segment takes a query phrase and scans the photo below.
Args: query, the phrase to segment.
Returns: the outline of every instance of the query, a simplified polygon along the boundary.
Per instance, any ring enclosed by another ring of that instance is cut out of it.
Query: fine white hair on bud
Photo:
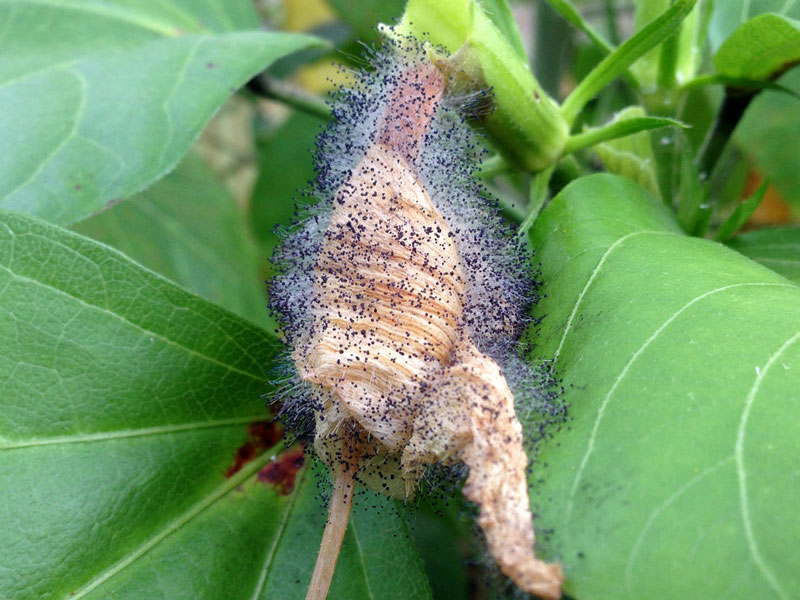
[[[271,308],[278,315],[298,381],[280,396],[285,420],[313,437],[314,449],[335,475],[328,525],[307,598],[325,598],[348,516],[355,482],[394,496],[409,498],[428,466],[464,464],[469,471],[463,494],[480,508],[478,520],[497,565],[522,589],[545,598],[559,598],[562,579],[561,566],[536,559],[526,473],[527,458],[510,384],[523,392],[516,405],[547,418],[562,411],[538,376],[519,359],[516,344],[535,296],[531,265],[521,241],[503,223],[474,174],[483,151],[476,136],[463,122],[464,90],[454,90],[456,77],[442,73],[415,42],[395,40],[371,58],[372,70],[355,73],[355,84],[339,91],[334,101],[332,125],[318,138],[316,179],[312,192],[320,201],[290,232],[274,258],[280,273],[270,284]]]

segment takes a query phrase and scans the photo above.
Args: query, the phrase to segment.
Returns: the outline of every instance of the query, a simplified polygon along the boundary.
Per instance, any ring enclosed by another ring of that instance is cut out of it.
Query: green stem
[[[556,165],[552,165],[533,176],[531,183],[529,200],[528,213],[525,219],[518,229],[518,234],[523,235],[527,233],[534,224],[548,195],[548,185]]]
[[[618,31],[616,15],[616,9],[614,5],[614,0],[606,0],[605,7],[608,31],[611,41],[614,45],[618,45],[620,41],[619,31]],[[609,53],[614,49],[610,48]]]
[[[637,133],[643,131],[672,126],[681,127],[687,127],[682,123],[673,119],[658,117],[641,117],[617,121],[601,127],[589,129],[581,133],[570,136],[565,145],[564,153],[570,153],[605,142]]]
[[[630,65],[654,47],[676,32],[682,21],[694,6],[697,0],[676,0],[666,11],[626,41],[596,66],[581,82],[566,99],[562,105],[562,114],[566,121],[571,125],[585,105],[613,80],[625,72]]]
[[[661,47],[658,78],[658,85],[660,89],[666,91],[674,89],[676,85],[676,75],[679,53],[678,36],[676,35],[665,40]]]
[[[569,27],[545,1],[541,0],[538,7],[537,20],[535,58],[535,75],[543,89],[552,97],[556,99],[560,97],[559,90],[563,70],[564,58],[568,49],[571,31]]]
[[[331,117],[331,110],[327,103],[321,98],[309,93],[300,87],[281,79],[274,78],[261,73],[249,81],[247,85],[248,89],[258,95],[281,102],[307,114],[328,121]]]
[[[594,44],[606,54],[610,54],[615,50],[614,46],[610,43],[587,22],[583,19],[578,10],[573,7],[568,0],[545,0],[562,18],[587,35]],[[540,5],[540,11],[544,4],[544,0]]]
[[[727,76],[722,74],[705,74],[695,77],[680,87],[680,91],[687,91],[704,86],[713,85],[722,85],[732,89],[741,93],[755,93],[766,90],[770,90],[785,93],[800,100],[800,94],[790,88],[772,81],[768,81]]]
[[[481,164],[477,175],[482,179],[491,179],[498,175],[505,173],[511,170],[511,167],[500,154],[488,158]]]
[[[754,97],[753,93],[742,93],[726,87],[725,96],[715,122],[705,139],[696,159],[696,164],[701,180],[708,181],[726,145],[748,106]]]

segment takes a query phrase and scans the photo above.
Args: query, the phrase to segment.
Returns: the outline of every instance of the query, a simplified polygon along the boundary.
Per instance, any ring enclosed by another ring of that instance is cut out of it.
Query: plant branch
[[[630,38],[604,59],[588,74],[566,99],[562,105],[562,115],[571,125],[585,105],[613,80],[624,73],[632,63],[678,30],[682,21],[693,8],[697,0],[676,0],[667,10]]]
[[[680,87],[681,91],[686,91],[708,85],[722,85],[742,93],[756,93],[767,90],[785,93],[800,100],[800,94],[788,87],[769,80],[761,80],[728,76],[716,73],[712,74],[699,75]]]
[[[528,214],[518,230],[518,235],[525,235],[531,228],[534,224],[548,196],[548,185],[556,165],[550,165],[550,167],[534,175],[531,182],[528,211]]]
[[[722,153],[732,134],[750,103],[756,94],[746,93],[726,87],[724,98],[714,124],[705,139],[695,162],[701,180],[708,181]]]
[[[587,35],[592,42],[607,55],[614,51],[614,46],[610,43],[586,21],[582,17],[576,8],[567,0],[546,0],[547,4],[560,15],[565,20]]]
[[[616,121],[600,127],[589,129],[581,133],[570,136],[565,146],[564,153],[570,153],[615,139],[628,136],[643,131],[672,126],[686,128],[685,124],[672,119],[659,117],[641,117]]]
[[[263,97],[281,102],[310,115],[326,120],[331,119],[331,110],[327,103],[321,98],[308,92],[302,88],[285,80],[280,79],[261,73],[248,82],[247,87],[251,92]]]
[[[482,179],[491,179],[499,175],[510,171],[512,168],[501,155],[497,154],[489,158],[482,162],[477,173],[478,177]]]

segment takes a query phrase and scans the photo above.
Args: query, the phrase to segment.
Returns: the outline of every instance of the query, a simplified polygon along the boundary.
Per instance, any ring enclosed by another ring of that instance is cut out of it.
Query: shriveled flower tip
[[[375,112],[351,110],[349,117],[360,115],[374,130],[337,141],[331,133],[322,143],[357,153],[357,162],[342,169],[337,160],[322,164],[322,172],[333,185],[325,225],[317,215],[288,245],[282,260],[294,259],[306,272],[291,271],[272,289],[277,309],[299,299],[302,309],[283,310],[294,361],[301,380],[313,384],[310,402],[314,420],[315,451],[337,472],[351,471],[358,481],[386,493],[409,497],[429,463],[464,463],[470,470],[463,494],[480,507],[479,523],[500,569],[525,590],[549,599],[560,597],[561,569],[535,558],[532,517],[529,505],[522,429],[514,411],[514,398],[498,362],[510,354],[528,296],[527,266],[470,181],[472,138],[445,105],[447,81],[435,67],[421,58],[401,58],[376,73],[379,82],[348,98]],[[302,299],[288,289],[291,283],[304,285]]]

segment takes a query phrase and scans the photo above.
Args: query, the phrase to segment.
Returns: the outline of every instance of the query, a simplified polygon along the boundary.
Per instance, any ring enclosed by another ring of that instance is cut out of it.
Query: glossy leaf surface
[[[748,257],[780,274],[794,282],[800,284],[800,227],[782,227],[781,228],[765,229],[739,235],[729,241],[727,245]]]
[[[800,19],[800,3],[793,0],[725,0],[714,2],[709,26],[708,37],[711,50],[715,53],[735,30],[747,21],[761,14],[772,13],[795,19]]]
[[[260,265],[256,246],[247,229],[243,214],[229,193],[199,157],[189,155],[174,171],[145,191],[91,218],[76,224],[74,230],[118,249],[134,260],[207,299],[228,309],[271,331],[274,327],[267,315],[265,288],[259,272]]]
[[[0,221],[0,507],[0,596],[17,600],[60,598],[109,598],[232,599],[303,598],[325,522],[324,508],[313,482],[291,487],[302,456],[294,449],[283,451],[278,430],[263,421],[269,418],[263,395],[277,345],[270,334],[155,275],[107,246],[17,213],[1,212]],[[342,599],[357,597],[429,598],[429,587],[403,525],[386,499],[360,498],[331,597]]]
[[[714,57],[714,66],[718,72],[730,77],[760,80],[768,80],[782,73],[800,61],[800,22],[776,14],[764,14],[751,19],[737,29],[720,48]]]
[[[543,269],[545,299],[536,310],[544,316],[535,355],[541,359],[555,358],[555,369],[562,380],[572,420],[542,447],[531,483],[546,555],[563,561],[567,577],[566,592],[582,600],[598,598],[776,597],[789,599],[800,595],[800,582],[791,540],[800,536],[800,523],[794,515],[794,500],[800,493],[800,475],[794,465],[800,446],[797,430],[800,420],[800,289],[790,281],[715,242],[683,236],[666,208],[629,181],[605,174],[584,178],[566,188],[541,215],[531,236]]]
[[[79,0],[59,3],[0,0],[0,55],[14,57],[0,65],[0,207],[20,211],[60,224],[73,223],[118,200],[136,193],[172,169],[222,103],[249,78],[281,56],[320,43],[316,38],[295,34],[260,31],[250,2],[188,2],[181,0],[140,2]]]

